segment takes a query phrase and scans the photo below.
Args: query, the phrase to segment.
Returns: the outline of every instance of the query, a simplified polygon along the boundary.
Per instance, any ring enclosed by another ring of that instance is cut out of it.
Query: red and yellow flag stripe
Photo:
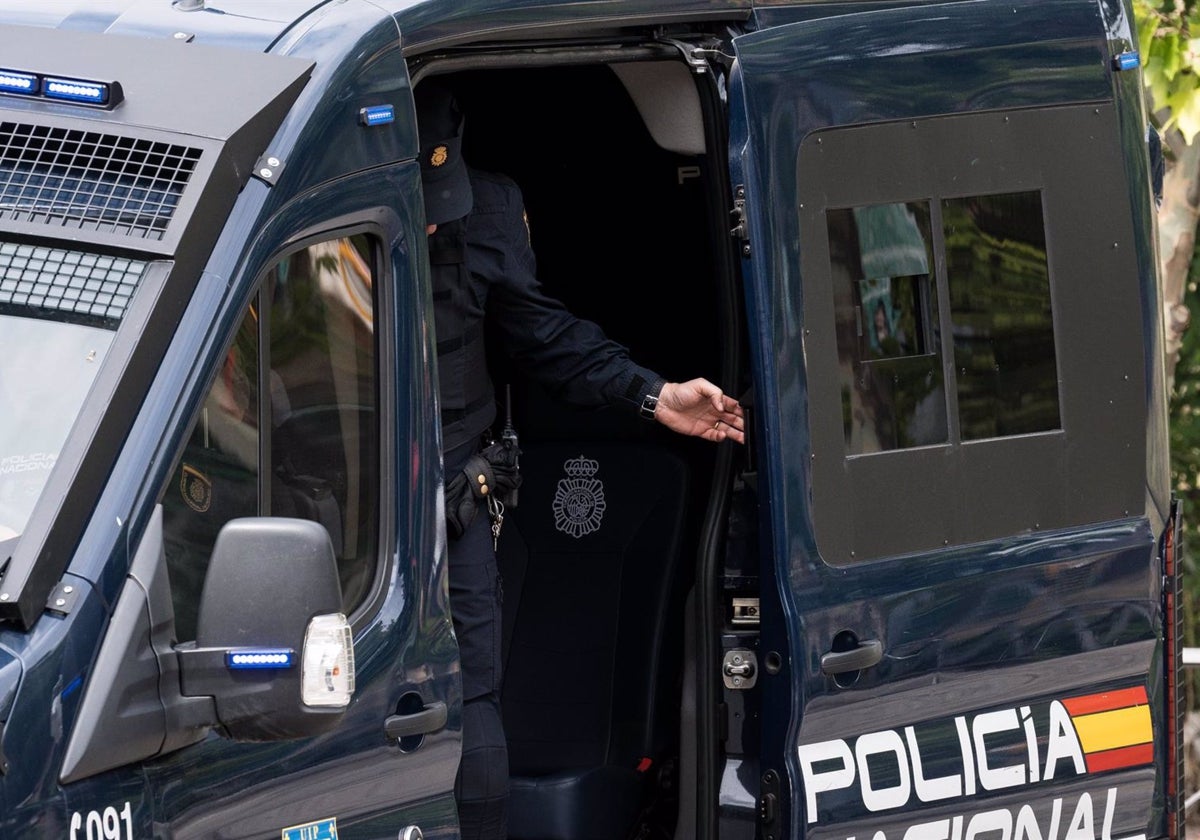
[[[1092,773],[1147,764],[1153,761],[1152,725],[1146,690],[1141,686],[1066,699],[1062,702],[1071,718],[1084,753],[1088,772]]]

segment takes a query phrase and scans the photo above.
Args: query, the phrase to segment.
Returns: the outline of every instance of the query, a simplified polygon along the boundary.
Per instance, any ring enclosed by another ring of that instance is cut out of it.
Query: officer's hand
[[[702,377],[682,383],[666,383],[661,390],[654,418],[667,427],[679,433],[701,437],[712,442],[719,442],[727,439],[744,444],[744,412],[742,406],[734,399],[725,395],[719,387]]]

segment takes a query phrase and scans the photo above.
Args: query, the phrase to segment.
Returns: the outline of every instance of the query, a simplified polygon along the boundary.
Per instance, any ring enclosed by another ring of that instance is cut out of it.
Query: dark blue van
[[[87,840],[146,838],[452,838],[459,835],[452,789],[461,747],[461,682],[447,596],[436,350],[412,91],[434,76],[454,86],[468,116],[467,158],[520,184],[544,287],[667,377],[708,376],[748,407],[748,442],[713,446],[635,419],[571,410],[495,358],[523,449],[521,501],[502,528],[504,709],[512,769],[512,840],[1181,840],[1182,763],[1176,506],[1170,489],[1151,157],[1130,3],[1117,0],[0,0],[0,837]]]

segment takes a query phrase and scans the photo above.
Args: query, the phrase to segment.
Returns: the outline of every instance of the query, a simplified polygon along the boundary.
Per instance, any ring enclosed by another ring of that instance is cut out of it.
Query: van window
[[[942,204],[952,331],[954,337],[956,382],[961,435],[966,441],[1060,429],[1058,381],[1044,221],[1040,191],[1025,192],[949,199]]]
[[[931,280],[932,248],[928,202],[908,202],[830,210],[828,217],[832,276],[835,284],[835,313],[847,453],[852,455],[940,443],[948,441],[942,359],[936,300]]]
[[[22,533],[106,357],[116,331],[148,264],[127,258],[11,242],[0,242],[0,405],[0,541]]]
[[[361,604],[375,571],[379,507],[378,463],[379,459],[377,355],[374,334],[375,241],[361,234],[315,242],[282,258],[265,273],[257,297],[245,313],[235,339],[223,358],[193,427],[172,481],[163,494],[165,540],[179,639],[194,639],[196,613],[211,550],[221,526],[234,517],[261,515],[300,517],[321,523],[329,533],[339,564],[346,612]]]
[[[847,455],[948,443],[951,431],[944,381],[937,285],[931,270],[934,252],[929,201],[915,201],[829,210],[828,219],[831,272],[835,286],[835,311]],[[1040,190],[1015,193],[950,198],[940,203],[947,287],[941,295],[948,300],[959,438],[967,441],[1060,429],[1058,382],[1045,233]]]
[[[1144,346],[1141,333],[1150,302],[1139,299],[1129,200],[1120,178],[1098,179],[1087,172],[1118,171],[1123,167],[1113,107],[1087,104],[955,115],[817,130],[800,142],[796,174],[814,533],[824,562],[842,564],[961,546],[1010,535],[1073,527],[1130,516],[1144,504],[1136,495],[1146,450]],[[917,149],[903,166],[896,166],[896,149]]]

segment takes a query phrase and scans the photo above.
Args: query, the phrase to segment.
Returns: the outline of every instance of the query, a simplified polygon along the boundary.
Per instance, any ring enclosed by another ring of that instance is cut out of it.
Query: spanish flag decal
[[[1093,773],[1147,764],[1153,761],[1152,728],[1151,717],[1145,687],[1138,687],[1065,699],[1061,702],[1070,716],[1086,759],[1087,772]]]

